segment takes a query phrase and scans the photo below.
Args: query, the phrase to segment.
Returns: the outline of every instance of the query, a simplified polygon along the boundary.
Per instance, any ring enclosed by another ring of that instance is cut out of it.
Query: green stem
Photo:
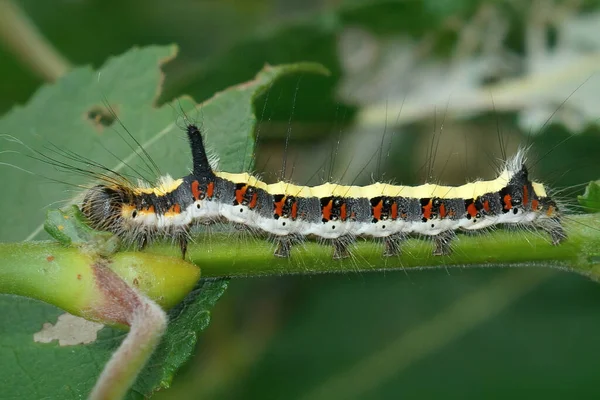
[[[568,236],[566,241],[557,246],[550,245],[550,236],[541,231],[513,230],[497,230],[483,234],[465,235],[459,234],[452,244],[452,254],[448,256],[432,256],[432,241],[423,239],[410,239],[403,243],[401,257],[382,257],[383,244],[372,240],[364,241],[359,239],[351,250],[352,257],[342,260],[332,260],[332,247],[313,242],[307,242],[294,246],[290,260],[273,257],[274,244],[264,239],[237,239],[229,234],[213,234],[199,237],[189,251],[188,256],[193,263],[201,267],[203,277],[242,276],[359,272],[413,268],[464,266],[546,266],[569,269],[582,274],[600,278],[600,232],[596,227],[600,227],[600,214],[571,216],[563,223]],[[167,245],[156,245],[147,250],[152,253],[176,256],[180,253],[177,248]]]
[[[46,38],[42,34],[17,4],[9,0],[0,0],[0,43],[2,43],[20,60],[23,65],[41,78],[47,81],[55,81],[66,73],[71,68],[70,64]]]
[[[97,281],[97,257],[83,251],[76,247],[65,247],[55,242],[26,242],[22,243],[0,243],[0,293],[13,294],[35,298],[57,306],[72,314],[107,323],[98,312],[102,307],[105,297]],[[178,258],[138,252],[121,252],[113,255],[108,263],[112,271],[128,285],[135,288],[166,309],[180,302],[192,289],[200,276],[199,268]]]
[[[451,256],[432,256],[432,242],[420,239],[409,239],[403,244],[401,257],[382,258],[382,245],[378,242],[357,240],[349,259],[332,260],[332,248],[310,241],[294,246],[290,260],[273,257],[273,244],[267,240],[256,238],[241,240],[227,233],[200,235],[189,248],[188,258],[202,269],[203,277],[246,276],[355,272],[417,268],[464,266],[545,266],[570,270],[600,280],[600,232],[596,227],[600,226],[600,214],[570,216],[564,223],[568,239],[558,246],[552,246],[548,235],[540,231],[515,230],[498,230],[479,235],[460,235],[453,242]],[[74,282],[79,273],[88,273],[89,267],[85,254],[76,248],[64,248],[54,242],[0,243],[0,293],[18,294],[44,300],[67,310],[80,306],[84,294]],[[143,252],[116,253],[115,260],[123,260],[123,265],[140,265],[134,274],[129,267],[120,267],[129,282],[134,282],[137,272],[144,272],[148,288],[168,277],[179,276],[163,287],[146,294],[152,299],[161,299],[161,290],[179,285],[188,277],[197,279],[197,272],[173,273],[177,270],[188,271],[181,261],[178,247],[165,244],[152,246]],[[150,267],[154,256],[161,263],[159,268]],[[49,256],[53,257],[54,268],[48,260]],[[117,261],[110,268],[121,265]],[[70,288],[65,294],[65,285]]]

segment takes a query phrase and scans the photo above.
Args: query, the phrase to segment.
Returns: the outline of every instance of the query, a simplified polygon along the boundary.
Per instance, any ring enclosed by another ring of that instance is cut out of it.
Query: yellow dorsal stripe
[[[272,195],[279,194],[298,197],[317,197],[321,198],[331,196],[351,198],[372,198],[380,196],[418,198],[425,198],[436,197],[444,199],[456,198],[471,199],[487,193],[497,192],[506,187],[513,175],[506,169],[497,179],[486,181],[477,181],[458,186],[447,186],[432,184],[426,184],[418,186],[398,186],[379,182],[365,186],[350,186],[327,183],[313,187],[296,185],[282,181],[272,184],[268,184],[247,173],[235,173],[217,172],[215,176],[237,183],[242,183],[262,189]],[[546,192],[543,184],[532,182],[535,193],[540,197],[546,197]]]
[[[162,182],[158,185],[154,187],[147,188],[141,187],[137,187],[133,189],[134,194],[138,195],[143,194],[154,194],[158,196],[163,196],[174,191],[183,183],[183,179],[178,179],[176,180],[171,180],[167,182]]]

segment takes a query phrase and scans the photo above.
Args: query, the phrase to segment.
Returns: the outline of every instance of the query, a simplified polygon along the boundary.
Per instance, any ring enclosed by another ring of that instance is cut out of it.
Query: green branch
[[[47,81],[54,81],[67,73],[71,68],[69,61],[47,40],[23,11],[15,2],[8,0],[2,0],[0,3],[0,42],[20,60],[23,66],[39,77]]]
[[[352,252],[352,257],[344,260],[332,260],[332,248],[312,241],[295,246],[290,260],[273,257],[273,244],[267,240],[256,238],[241,240],[227,233],[204,235],[189,247],[189,260],[202,269],[203,277],[221,277],[356,272],[436,267],[469,266],[545,266],[570,270],[600,280],[600,231],[595,227],[600,226],[600,213],[570,217],[564,224],[569,238],[559,246],[552,246],[547,235],[542,232],[499,230],[480,235],[459,235],[452,245],[453,253],[448,256],[432,256],[432,242],[420,239],[408,239],[403,246],[403,253],[400,257],[382,258],[382,244],[372,241],[357,241]],[[76,247],[65,247],[53,242],[0,243],[0,293],[18,294],[43,300],[76,314],[93,299],[92,285],[87,283],[91,274],[89,256]],[[111,266],[119,275],[167,309],[177,303],[193,285],[199,276],[198,270],[180,258],[179,248],[161,243],[141,252],[120,252],[113,256]]]
[[[95,264],[94,256],[76,247],[66,247],[56,242],[25,242],[23,243],[0,243],[0,293],[20,295],[37,299],[54,305],[72,314],[91,319],[98,320],[97,316],[89,314],[103,297],[97,286],[95,273],[93,268]],[[170,308],[180,302],[194,286],[200,276],[200,270],[193,265],[178,258],[137,252],[120,252],[110,258],[110,267],[119,277],[166,309]]]
[[[452,243],[452,254],[448,256],[432,256],[433,242],[425,239],[410,239],[403,243],[401,257],[382,258],[383,244],[376,241],[357,240],[350,258],[342,260],[332,260],[332,248],[315,242],[307,242],[294,246],[290,260],[273,257],[274,244],[264,239],[237,239],[229,234],[215,234],[202,236],[189,250],[189,259],[201,268],[205,277],[234,276],[248,276],[356,272],[418,268],[462,266],[548,266],[568,269],[582,274],[600,278],[600,232],[596,227],[600,226],[600,214],[570,216],[564,224],[569,239],[557,246],[551,245],[549,236],[542,231],[514,230],[501,229],[483,234],[466,235],[460,234]],[[154,254],[177,256],[179,250],[173,246],[159,245],[147,250]]]

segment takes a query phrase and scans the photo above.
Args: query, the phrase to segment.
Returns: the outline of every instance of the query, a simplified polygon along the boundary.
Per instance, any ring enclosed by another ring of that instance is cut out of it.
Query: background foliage
[[[266,0],[250,2],[66,1],[18,2],[46,38],[74,65],[100,65],[111,55],[122,53],[134,45],[178,43],[181,56],[165,67],[166,79],[162,102],[187,93],[200,103],[222,88],[251,79],[263,65],[316,60],[333,71],[330,79],[306,76],[281,81],[257,102],[259,134],[257,169],[272,181],[280,172],[284,152],[288,159],[287,174],[300,183],[315,183],[330,175],[347,182],[364,183],[373,175],[408,183],[421,183],[428,175],[453,185],[468,178],[493,176],[493,157],[499,157],[498,130],[512,153],[518,143],[534,141],[535,174],[556,188],[567,188],[598,178],[598,109],[600,16],[597,1],[539,1],[534,4],[512,1],[309,1],[302,6],[281,0]],[[442,270],[430,271],[234,280],[224,298],[218,303],[193,360],[171,389],[156,396],[166,398],[334,398],[339,396],[360,398],[523,397],[563,398],[568,395],[597,396],[598,345],[600,293],[595,283],[581,277],[546,270]],[[42,81],[7,48],[0,47],[1,111],[25,102]],[[428,150],[441,130],[435,166],[429,169]],[[11,225],[2,225],[0,233],[5,240],[23,240]],[[389,155],[376,156],[383,132],[388,132]],[[287,130],[291,131],[291,147],[285,151],[283,144]],[[549,125],[543,124],[570,94]],[[579,187],[560,194],[571,199]],[[168,159],[160,168],[169,171]],[[325,161],[335,155],[333,166]]]

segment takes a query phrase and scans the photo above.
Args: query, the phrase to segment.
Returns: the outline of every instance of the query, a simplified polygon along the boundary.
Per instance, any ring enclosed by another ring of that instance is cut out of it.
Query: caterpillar
[[[196,124],[187,123],[185,128],[191,149],[193,166],[192,173],[177,180],[165,175],[154,187],[142,185],[134,187],[115,181],[95,186],[86,191],[81,208],[93,228],[110,231],[142,248],[148,243],[159,238],[170,237],[177,241],[185,259],[190,229],[196,224],[223,221],[240,225],[269,234],[276,238],[275,256],[289,258],[293,243],[305,237],[316,237],[332,244],[334,260],[349,257],[348,245],[357,237],[383,239],[383,256],[389,257],[401,254],[402,241],[411,235],[422,235],[434,238],[433,255],[451,254],[451,242],[457,231],[475,231],[499,225],[525,224],[548,233],[553,245],[559,245],[567,236],[561,224],[561,211],[542,183],[530,180],[525,160],[525,149],[519,150],[515,156],[504,163],[503,169],[494,180],[470,182],[461,186],[444,186],[433,184],[402,186],[379,182],[364,186],[349,186],[327,183],[316,186],[300,186],[283,181],[268,184],[248,173],[230,173],[217,170],[207,154],[202,133]]]

